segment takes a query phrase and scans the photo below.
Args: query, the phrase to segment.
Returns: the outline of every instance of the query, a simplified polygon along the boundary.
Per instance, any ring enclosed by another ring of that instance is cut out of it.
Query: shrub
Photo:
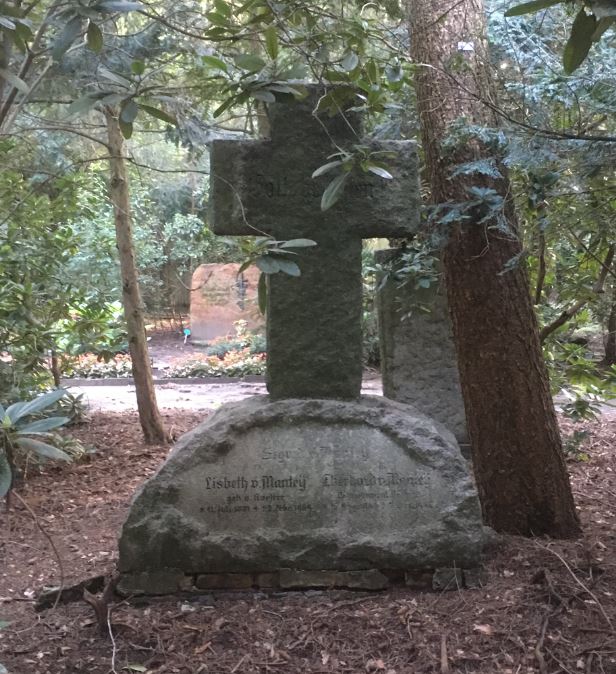
[[[129,355],[122,354],[118,354],[106,362],[99,357],[92,354],[87,354],[70,360],[65,367],[65,371],[69,376],[93,379],[120,377],[132,377],[132,363]]]
[[[33,460],[38,464],[50,459],[70,462],[83,452],[76,449],[83,446],[70,443],[70,450],[60,449],[58,445],[63,443],[63,439],[51,432],[71,421],[68,417],[44,416],[45,412],[59,401],[67,392],[63,389],[57,389],[29,401],[20,401],[11,405],[6,409],[0,406],[0,497],[7,495],[13,484],[16,466]]]

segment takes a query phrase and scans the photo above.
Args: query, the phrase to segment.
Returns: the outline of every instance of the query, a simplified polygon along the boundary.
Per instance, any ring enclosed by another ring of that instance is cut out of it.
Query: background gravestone
[[[280,239],[313,238],[319,245],[297,256],[302,276],[272,275],[268,291],[268,386],[270,394],[227,405],[181,439],[167,461],[136,495],[121,535],[119,564],[124,592],[169,592],[186,588],[336,586],[377,589],[403,577],[447,567],[476,567],[483,537],[480,508],[468,468],[450,431],[414,408],[383,398],[361,397],[361,237],[381,235],[408,236],[418,225],[418,177],[414,143],[371,144],[372,149],[397,153],[388,166],[395,177],[390,181],[373,178],[350,184],[336,208],[324,214],[319,209],[322,181],[312,185],[309,177],[332,151],[331,143],[343,147],[357,144],[357,116],[314,119],[313,111],[323,91],[313,85],[305,101],[269,106],[272,141],[216,141],[211,155],[213,212],[211,220],[217,232],[243,235],[255,227]]]
[[[204,264],[199,266],[193,274],[191,287],[195,289],[191,294],[190,321],[193,343],[205,343],[217,338],[235,334],[234,322],[245,319],[249,330],[263,328],[263,318],[259,312],[257,298],[257,287],[259,276],[259,270],[251,266],[238,277],[239,264],[231,263],[229,264]]]
[[[468,438],[464,405],[460,385],[457,361],[445,290],[442,284],[437,283],[427,288],[414,288],[411,282],[401,286],[393,280],[388,280],[377,293],[377,299],[383,392],[385,396],[397,401],[415,406],[418,410],[440,422],[452,432],[460,444],[466,446]],[[395,251],[377,251],[376,258],[379,263],[388,263]]]

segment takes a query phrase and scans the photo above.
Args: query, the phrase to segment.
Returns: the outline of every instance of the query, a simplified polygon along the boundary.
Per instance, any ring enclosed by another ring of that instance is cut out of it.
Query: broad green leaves
[[[313,180],[335,170],[337,174],[326,187],[321,197],[321,210],[326,211],[336,204],[342,196],[347,182],[353,171],[359,170],[365,173],[372,173],[383,179],[389,180],[393,179],[392,174],[387,170],[380,157],[385,158],[390,154],[386,152],[372,152],[368,146],[356,145],[349,151],[340,151],[327,158],[339,157],[333,161],[328,162],[315,170],[312,175]]]
[[[587,14],[583,7],[578,13],[573,23],[570,36],[563,53],[563,65],[566,73],[570,74],[576,70],[585,59],[593,43],[593,37],[597,27],[597,21],[595,16],[591,14]]]
[[[67,417],[49,417],[27,421],[27,417],[41,414],[57,403],[68,392],[64,389],[56,389],[34,399],[30,401],[20,401],[11,405],[5,410],[1,407],[2,415],[0,422],[0,497],[5,496],[11,488],[13,477],[13,466],[17,452],[24,456],[31,455],[39,461],[50,459],[54,460],[71,461],[71,457],[64,451],[53,444],[54,436],[49,432],[66,424],[71,420]],[[49,442],[42,441],[41,437]]]
[[[265,313],[267,297],[267,276],[280,273],[295,277],[301,276],[301,266],[292,258],[298,255],[296,250],[317,246],[316,242],[310,239],[301,238],[283,241],[279,241],[269,237],[253,237],[237,240],[233,239],[230,243],[239,246],[245,259],[238,271],[239,275],[250,266],[254,264],[261,272],[258,287],[258,302],[261,313]]]
[[[566,0],[533,0],[533,1],[524,3],[510,8],[505,14],[505,16],[512,17],[536,12],[562,3]]]

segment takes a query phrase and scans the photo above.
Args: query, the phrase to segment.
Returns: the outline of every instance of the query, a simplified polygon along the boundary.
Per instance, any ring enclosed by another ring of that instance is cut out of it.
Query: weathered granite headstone
[[[190,321],[192,341],[197,344],[208,342],[216,338],[234,334],[234,323],[239,320],[245,320],[248,329],[258,329],[264,324],[258,308],[257,291],[259,272],[256,268],[250,267],[238,276],[239,264],[213,264],[202,264],[193,272],[190,312]]]
[[[393,280],[388,280],[380,289],[377,295],[383,388],[384,395],[396,401],[412,405],[425,414],[440,422],[452,432],[461,445],[466,445],[468,441],[465,413],[459,378],[455,348],[444,288],[441,284],[435,284],[427,288],[414,288],[411,283],[401,286]],[[377,262],[391,261],[394,250],[377,252]]]
[[[239,234],[267,231],[279,239],[312,238],[320,245],[297,256],[303,274],[298,278],[274,275],[268,288],[269,396],[226,405],[179,441],[162,469],[138,492],[122,531],[119,562],[122,590],[164,593],[186,588],[340,586],[378,590],[390,581],[445,567],[475,567],[478,563],[483,534],[478,498],[454,437],[444,427],[411,407],[384,398],[360,397],[361,236],[404,236],[417,228],[418,184],[414,146],[408,143],[375,144],[373,148],[397,152],[392,181],[363,178],[352,184],[337,207],[324,214],[318,209],[323,182],[311,183],[310,175],[332,151],[331,143],[343,146],[359,142],[347,123],[359,130],[358,117],[315,119],[311,113],[321,92],[314,86],[302,103],[270,105],[271,142],[215,142],[212,151],[213,221],[217,231]]]

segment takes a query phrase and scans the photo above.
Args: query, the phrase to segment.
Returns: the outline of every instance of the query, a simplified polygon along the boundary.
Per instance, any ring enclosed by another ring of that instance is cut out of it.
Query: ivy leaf
[[[597,27],[597,21],[595,16],[586,14],[584,8],[581,8],[574,21],[569,39],[565,47],[563,55],[563,64],[566,74],[571,74],[578,68],[585,59],[593,43],[593,36]]]
[[[332,207],[340,198],[344,190],[345,182],[349,175],[349,172],[344,172],[335,177],[329,184],[322,195],[321,204],[321,210],[325,211]]]
[[[505,16],[508,17],[518,16],[536,12],[562,3],[566,0],[533,0],[511,8],[505,12]]]
[[[98,25],[90,21],[88,27],[86,36],[87,40],[87,44],[90,49],[96,53],[100,53],[102,49],[103,45],[103,35],[101,30]]]

